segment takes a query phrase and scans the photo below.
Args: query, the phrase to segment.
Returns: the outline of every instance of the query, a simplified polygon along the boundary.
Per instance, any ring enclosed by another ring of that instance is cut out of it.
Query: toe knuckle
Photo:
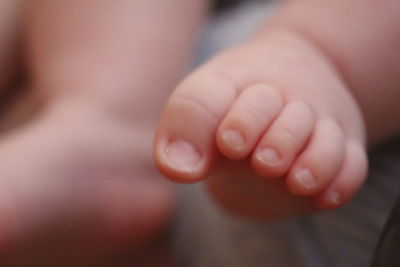
[[[265,112],[262,108],[255,105],[247,104],[241,104],[237,106],[237,113],[246,120],[249,120],[262,123],[263,122],[264,122],[266,117]]]
[[[217,121],[219,120],[218,111],[214,110],[203,101],[202,100],[202,99],[197,97],[193,95],[187,95],[179,94],[175,96],[173,100],[174,103],[179,105],[179,104],[192,107],[190,108],[199,110],[200,113],[208,117],[209,117],[209,119],[213,121]]]
[[[277,135],[281,137],[285,142],[289,143],[293,143],[297,142],[298,138],[297,133],[292,129],[286,126],[282,125],[277,129]]]

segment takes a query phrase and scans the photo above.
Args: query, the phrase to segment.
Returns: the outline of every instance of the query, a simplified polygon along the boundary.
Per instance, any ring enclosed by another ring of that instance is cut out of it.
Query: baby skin
[[[183,71],[190,47],[206,7],[204,2],[182,0],[159,2],[144,0],[127,1],[87,0],[56,1],[50,0],[18,1],[12,0],[0,0],[0,10],[10,15],[1,17],[7,27],[0,27],[0,66],[8,66],[0,69],[0,92],[6,91],[18,73],[15,66],[22,70],[26,70],[28,93],[11,99],[9,109],[1,116],[0,167],[0,255],[2,266],[7,260],[10,266],[55,266],[61,262],[66,266],[104,266],[99,263],[130,246],[135,266],[161,266],[151,263],[160,259],[156,247],[163,254],[163,233],[167,230],[175,199],[171,187],[153,168],[151,157],[152,136],[160,110],[171,88],[175,86]],[[24,66],[20,65],[14,49],[19,40],[24,40]],[[177,16],[177,11],[186,13],[190,20]],[[171,27],[176,31],[169,42]],[[22,38],[19,34],[21,25],[24,29]],[[24,24],[20,25],[20,14]]]
[[[252,40],[222,53],[191,74],[179,85],[170,98],[163,113],[155,141],[155,161],[160,170],[174,181],[189,183],[205,179],[211,194],[222,206],[234,213],[247,217],[268,219],[337,208],[346,203],[353,197],[365,180],[367,171],[366,145],[398,132],[399,122],[387,115],[396,112],[399,95],[397,88],[398,76],[384,76],[383,67],[388,75],[400,71],[397,55],[394,48],[399,45],[400,35],[395,34],[396,12],[400,7],[396,1],[386,1],[382,5],[372,1],[329,1],[309,0],[305,1],[289,1],[283,5],[274,18],[267,23]],[[390,104],[386,99],[393,99]]]

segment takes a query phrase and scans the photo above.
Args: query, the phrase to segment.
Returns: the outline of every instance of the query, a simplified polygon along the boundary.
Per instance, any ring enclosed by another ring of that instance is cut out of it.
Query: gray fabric
[[[386,223],[384,230],[381,234],[380,240],[375,252],[374,257],[371,264],[371,267],[396,267],[400,266],[400,229],[400,198],[398,197],[395,205],[391,212],[391,214]]]
[[[208,197],[201,185],[183,186],[181,204],[176,220],[175,231],[175,247],[181,266],[202,267],[255,267],[259,266],[280,267],[359,267],[368,266],[383,225],[392,206],[399,187],[400,167],[400,141],[382,148],[372,154],[370,173],[367,183],[351,203],[339,210],[310,216],[300,217],[285,221],[270,223],[256,223],[241,221],[224,214]],[[210,23],[200,56],[200,61],[219,50],[245,39],[260,22],[270,9],[251,4],[233,12],[228,18],[219,18]],[[228,21],[234,21],[233,25]]]
[[[232,8],[236,6],[240,3],[242,3],[246,1],[248,2],[251,1],[269,1],[267,0],[214,0],[213,3],[213,7],[215,11],[222,11],[227,9]]]
[[[178,239],[176,246],[182,266],[204,267],[231,266],[243,267],[252,266],[265,266],[278,267],[282,266],[299,267],[367,267],[371,259],[385,221],[390,211],[398,192],[400,172],[399,164],[400,160],[400,141],[375,152],[371,158],[371,166],[370,175],[366,184],[362,190],[351,203],[339,210],[311,216],[305,216],[285,221],[270,223],[254,223],[242,221],[228,216],[211,202],[200,184],[184,190],[178,223],[176,227]]]

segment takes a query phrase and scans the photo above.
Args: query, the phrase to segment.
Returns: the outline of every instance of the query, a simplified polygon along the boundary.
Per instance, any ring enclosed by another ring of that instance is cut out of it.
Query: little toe
[[[287,178],[287,184],[290,191],[295,194],[308,196],[313,195],[323,190],[332,180],[337,174],[344,160],[345,146],[344,137],[342,131],[337,123],[331,120],[324,120],[317,123],[313,136],[308,145],[296,161],[290,171]]]
[[[335,179],[332,182],[316,199],[316,203],[323,209],[331,209],[339,207],[348,202],[359,189],[365,180],[368,167],[368,162],[365,149],[361,143],[353,141],[348,143],[346,146],[346,152],[344,162],[342,168]]]
[[[218,153],[215,142],[215,137],[217,129],[227,111],[236,98],[237,92],[234,82],[225,76],[210,72],[207,68],[203,68],[190,76],[180,84],[168,101],[161,118],[155,141],[154,152],[155,162],[160,170],[167,176],[172,179],[181,182],[194,182],[204,177],[218,157]]]
[[[244,89],[223,120],[217,132],[217,141],[218,147],[222,154],[231,159],[242,159],[248,156],[254,148],[257,142],[264,132],[280,111],[283,105],[283,101],[281,96],[276,90],[269,86],[264,84],[257,84]]]
[[[286,174],[295,158],[305,145],[313,132],[315,122],[313,113],[309,106],[302,102],[292,102],[286,106],[276,120],[267,131],[258,144],[256,149],[252,157],[252,164],[254,169],[263,177],[281,177]]]

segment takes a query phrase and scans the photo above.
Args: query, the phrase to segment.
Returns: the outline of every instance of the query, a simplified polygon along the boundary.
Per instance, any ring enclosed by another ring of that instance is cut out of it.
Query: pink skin
[[[68,221],[67,226],[63,221],[60,227],[70,229],[79,229],[79,233],[71,232],[69,238],[83,240],[72,247],[65,247],[66,255],[83,259],[92,257],[100,252],[105,256],[109,256],[105,251],[114,250],[129,243],[133,248],[145,246],[158,238],[158,234],[165,230],[165,225],[169,218],[174,200],[170,186],[161,180],[152,168],[149,151],[151,131],[148,127],[129,126],[117,123],[111,118],[97,110],[87,109],[83,103],[65,103],[50,110],[33,124],[5,139],[1,146],[1,153],[3,160],[1,164],[3,188],[8,188],[2,195],[1,213],[9,216],[2,216],[2,242],[13,242],[8,246],[1,247],[10,251],[9,257],[16,259],[30,255],[20,255],[22,242],[30,241],[30,236],[41,229],[60,224],[59,220]],[[54,244],[59,248],[69,244],[67,240]],[[52,251],[52,243],[44,245],[48,251]],[[40,236],[36,242],[42,242]]]
[[[174,205],[174,196],[169,183],[160,177],[151,163],[151,142],[157,118],[169,88],[173,88],[184,69],[190,46],[206,7],[205,2],[180,0],[161,3],[144,0],[128,1],[111,1],[76,0],[68,1],[34,0],[23,2],[24,13],[19,13],[6,20],[11,24],[19,14],[24,14],[24,36],[17,35],[17,27],[10,27],[10,32],[0,32],[0,47],[5,49],[4,55],[12,55],[8,40],[22,40],[28,66],[19,66],[28,70],[28,93],[21,96],[20,102],[13,101],[6,116],[0,123],[3,134],[0,144],[0,170],[1,212],[0,250],[8,253],[6,260],[12,265],[24,260],[42,267],[50,262],[48,254],[55,255],[55,262],[74,262],[71,266],[91,260],[103,262],[128,244],[137,254],[141,266],[151,266],[156,259],[146,250],[161,249],[162,233],[166,230]],[[12,66],[0,54],[0,65]],[[11,81],[11,76],[0,67],[1,75]],[[176,15],[178,10],[188,15],[189,20]],[[17,1],[3,0],[0,4],[8,6]],[[174,31],[171,39],[171,27]]]
[[[195,182],[206,178],[211,193],[220,204],[232,212],[249,217],[269,219],[336,208],[348,202],[364,182],[367,170],[366,142],[376,142],[394,134],[400,129],[400,122],[390,114],[397,114],[399,107],[398,73],[400,66],[395,49],[400,43],[400,38],[394,26],[400,21],[394,10],[400,10],[400,4],[393,0],[378,8],[374,1],[349,1],[321,2],[317,0],[291,1],[283,5],[276,17],[262,28],[256,37],[244,44],[222,53],[188,76],[177,88],[168,101],[161,119],[155,142],[155,161],[160,170],[172,180],[182,182]],[[382,68],[393,76],[387,80]],[[370,30],[363,32],[358,29],[366,27]]]
[[[3,223],[0,244],[29,239],[43,226],[52,225],[59,217],[78,236],[84,240],[83,244],[94,244],[89,252],[73,243],[78,257],[109,256],[104,252],[128,240],[144,257],[139,265],[145,266],[154,254],[141,253],[157,246],[158,234],[165,229],[173,201],[170,188],[152,171],[149,156],[149,141],[160,106],[168,92],[160,89],[173,87],[183,67],[188,48],[205,8],[205,1],[180,0],[157,2],[145,0],[115,2],[87,0],[60,1],[28,0],[25,39],[18,35],[18,15],[1,18],[16,26],[0,34],[0,47],[4,48],[0,57],[0,70],[4,85],[16,75],[17,60],[11,44],[23,38],[29,65],[31,98],[36,116],[25,117],[20,114],[30,114],[29,109],[16,107],[3,125],[19,125],[5,132],[0,144],[3,199],[0,203]],[[239,214],[260,218],[273,218],[335,207],[348,201],[363,181],[366,163],[363,145],[364,128],[358,110],[360,106],[370,140],[375,141],[399,132],[400,124],[395,115],[399,106],[398,74],[400,69],[397,48],[398,3],[392,0],[381,6],[375,1],[310,1],[291,1],[276,18],[274,27],[282,28],[282,34],[272,31],[268,27],[259,34],[260,39],[227,52],[184,81],[168,105],[161,123],[155,155],[159,167],[172,179],[187,182],[209,177],[208,184],[213,195],[228,209]],[[272,101],[267,109],[261,104],[262,116],[255,117],[271,129],[256,142],[259,123],[253,124],[256,129],[246,132],[247,127],[235,124],[251,122],[235,115],[234,103],[246,108],[257,107],[248,114],[256,114],[260,107],[253,101],[260,100],[258,93]],[[312,166],[322,191],[316,194],[316,188],[301,188],[286,169],[299,170],[304,179],[303,164]],[[170,147],[167,154],[174,156],[181,148],[193,156],[180,159],[178,163],[200,163],[184,168],[172,168],[165,161],[163,145],[170,140],[178,141],[176,147]],[[256,159],[274,159],[274,153],[262,149],[278,143],[286,154],[285,161],[272,168],[259,163]],[[225,135],[225,130],[237,125],[251,139],[244,148],[237,149],[237,134]],[[251,157],[252,163],[224,160],[215,166],[221,156],[236,159],[245,158],[255,143],[261,144],[262,156]],[[292,142],[275,140],[283,137],[277,133],[283,124],[298,134]],[[306,143],[314,153],[304,153],[299,159],[293,155]],[[269,77],[272,65],[286,69],[275,73],[285,76],[278,79]],[[287,179],[269,179],[255,174],[254,170],[268,177],[288,172]],[[320,165],[330,167],[319,169],[315,162],[323,158],[332,160]],[[302,68],[293,68],[292,61],[309,62]],[[11,8],[18,1],[4,0],[0,3]],[[296,94],[298,89],[310,90],[308,95]],[[332,143],[321,143],[327,132]],[[196,150],[185,144],[182,140],[197,144]],[[21,258],[19,253],[10,256],[10,262]],[[200,149],[207,154],[200,159],[196,152]],[[359,28],[368,28],[367,34],[359,34]],[[209,98],[209,88],[215,88],[213,97]],[[303,79],[316,72],[315,79]],[[297,124],[300,114],[305,123]],[[290,168],[292,160],[300,164]],[[290,79],[282,74],[292,72]],[[204,109],[215,107],[204,115]],[[331,97],[337,97],[340,101],[330,101]],[[285,93],[280,85],[291,90]],[[241,101],[234,102],[241,92]],[[259,61],[261,53],[267,60]],[[376,47],[381,47],[381,53],[376,53]],[[333,90],[321,90],[327,86]],[[326,92],[333,92],[328,98]]]

